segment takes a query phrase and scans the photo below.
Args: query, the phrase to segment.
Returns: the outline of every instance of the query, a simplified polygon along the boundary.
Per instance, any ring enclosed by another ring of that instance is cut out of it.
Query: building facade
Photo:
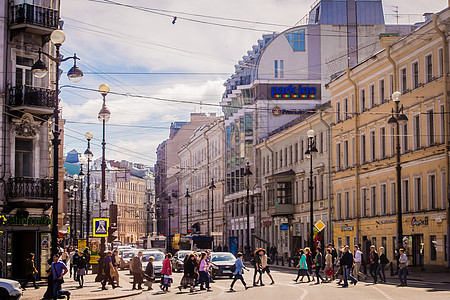
[[[383,35],[380,40],[382,49],[365,61],[350,69],[328,84],[333,111],[333,168],[335,240],[338,249],[346,244],[352,246],[359,243],[368,254],[370,245],[383,246],[389,259],[394,260],[397,247],[396,233],[399,219],[403,229],[402,245],[406,250],[410,266],[424,268],[437,268],[445,266],[448,255],[447,247],[448,199],[447,195],[449,167],[448,155],[449,107],[447,74],[448,70],[448,45],[446,39],[450,13],[447,9],[430,18],[417,30],[401,39],[394,35]],[[388,124],[396,105],[390,96],[397,91],[401,93],[399,103],[408,120],[393,127]],[[397,179],[396,159],[397,145],[400,150],[401,177]],[[398,210],[398,201],[401,201],[401,216]],[[396,196],[399,188],[401,197]]]
[[[180,223],[181,233],[186,234],[189,232],[203,234],[213,236],[215,246],[223,246],[226,241],[224,230],[225,215],[223,202],[224,190],[224,125],[223,118],[217,118],[213,122],[198,128],[187,143],[181,149],[178,154],[181,162],[179,175],[179,180],[181,195],[180,206],[181,216]],[[185,198],[187,190],[190,196]]]

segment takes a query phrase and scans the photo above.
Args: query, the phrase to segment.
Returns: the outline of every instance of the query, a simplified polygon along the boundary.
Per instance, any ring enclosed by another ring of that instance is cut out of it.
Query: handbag
[[[58,278],[61,276],[58,276],[58,274],[56,270],[55,264],[53,264],[53,268],[55,272],[57,279],[55,281],[60,282],[58,283],[62,284],[64,283],[64,279],[63,278],[59,279]]]
[[[399,269],[401,269],[402,270],[407,268],[407,264],[403,262],[399,264]]]

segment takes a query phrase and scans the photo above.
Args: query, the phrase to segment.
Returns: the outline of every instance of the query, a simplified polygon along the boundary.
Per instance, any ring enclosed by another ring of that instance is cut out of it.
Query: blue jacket
[[[244,265],[241,259],[239,258],[238,258],[235,263],[236,268],[234,274],[234,275],[238,274],[242,274],[242,271],[245,266]]]

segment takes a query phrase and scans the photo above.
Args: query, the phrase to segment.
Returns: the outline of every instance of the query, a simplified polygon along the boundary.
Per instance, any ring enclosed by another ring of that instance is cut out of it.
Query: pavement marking
[[[305,299],[305,298],[309,292],[306,289],[298,287],[299,286],[293,285],[282,283],[277,283],[277,285],[281,285],[289,287],[293,287],[299,289],[303,291],[303,293],[300,298],[297,299],[301,300]]]
[[[370,285],[372,286],[368,286],[374,289],[384,296],[386,298],[384,299],[389,299],[393,300],[393,298],[391,297],[386,293],[374,285]]]

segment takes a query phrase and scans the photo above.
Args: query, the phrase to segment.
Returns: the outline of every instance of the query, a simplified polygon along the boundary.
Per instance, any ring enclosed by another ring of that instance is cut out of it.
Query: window
[[[278,152],[276,152],[275,155],[275,163],[274,168],[277,169],[278,169]]]
[[[341,120],[341,107],[339,102],[337,102],[336,105],[336,123],[339,123]]]
[[[419,147],[421,146],[420,139],[420,115],[417,115],[413,117],[414,135],[413,133],[414,141],[414,145],[415,149],[421,148]]]
[[[15,177],[32,177],[32,160],[33,144],[33,140],[27,139],[16,138],[15,143]]]
[[[294,150],[295,153],[294,154],[295,162],[299,161],[298,160],[298,143],[295,143]]]
[[[365,90],[364,89],[360,91],[360,111],[361,113],[365,110],[366,106]]]
[[[385,215],[387,212],[387,193],[386,184],[381,184],[380,187],[380,211],[381,215]]]
[[[380,154],[381,158],[385,158],[386,156],[386,130],[383,126],[383,128],[380,128]]]
[[[343,109],[344,117],[343,115],[344,120],[345,120],[349,118],[348,113],[348,100],[347,98],[343,100]]]
[[[370,89],[370,106],[372,109],[375,105],[375,86],[373,85],[371,85],[369,89]]]
[[[404,68],[400,70],[401,78],[401,89],[402,93],[405,93],[407,90],[407,70],[408,69]]]
[[[428,135],[428,144],[429,146],[433,145],[435,141],[434,134],[434,115],[433,110],[429,110],[427,113]]]
[[[429,82],[433,80],[433,69],[432,60],[432,56],[431,54],[425,57],[426,77],[426,81]]]
[[[341,147],[340,143],[337,143],[336,146],[336,166],[337,170],[340,170],[341,168]]]
[[[377,202],[376,195],[376,186],[372,186],[371,189],[371,216],[375,216],[377,212],[376,203]]]
[[[305,182],[302,178],[301,183],[301,203],[304,203],[305,201]]]
[[[323,153],[324,149],[324,136],[323,132],[320,132],[320,138],[319,149],[319,153]]]
[[[366,163],[367,158],[366,155],[366,138],[365,134],[361,134],[361,164]]]
[[[304,151],[305,153],[304,148],[304,140],[301,141],[300,157],[301,160],[304,160]]]
[[[420,177],[416,177],[415,179],[414,177],[414,196],[415,210],[418,211],[422,210],[422,194],[421,179]]]
[[[418,62],[414,62],[412,65],[412,72],[413,88],[417,88],[419,85],[419,66]]]
[[[348,140],[347,140],[345,141],[344,142],[343,151],[344,157],[343,162],[344,166],[343,164],[344,169],[347,168],[348,168],[349,164],[349,155]]]
[[[336,218],[337,220],[341,220],[342,218],[342,210],[341,197],[341,193],[337,193],[336,196]]]
[[[367,190],[366,188],[362,188],[361,191],[361,216],[364,217],[366,216],[367,194]]]
[[[394,91],[394,85],[393,76],[391,73],[389,76],[389,95],[392,95]]]
[[[402,194],[403,208],[403,212],[408,212],[410,211],[410,207],[409,190],[409,181],[410,180],[406,179],[402,181]]]
[[[352,141],[352,166],[356,165],[355,164],[356,159],[355,156],[355,139],[353,136]]]
[[[324,193],[325,189],[324,182],[324,175],[322,174],[320,174],[319,179],[319,198],[320,200],[324,199]]]
[[[379,97],[380,101],[379,102],[380,104],[384,102],[385,100],[385,83],[384,79],[383,79],[379,81]]]
[[[404,124],[402,127],[402,134],[401,139],[402,137],[402,144],[401,146],[404,154],[406,152],[409,150],[408,139],[408,124]]]
[[[283,166],[283,150],[280,150],[280,158],[279,156],[280,160],[279,165],[281,169]]]
[[[444,105],[441,105],[440,108],[440,142],[443,143],[444,143],[445,139],[445,120]]]
[[[391,183],[390,192],[391,208],[391,212],[392,214],[396,213],[396,194],[395,181],[392,181]]]
[[[16,87],[24,85],[32,86],[33,82],[33,78],[31,68],[33,65],[33,59],[28,58],[19,56],[17,56],[16,59],[16,82],[15,80]]]
[[[287,166],[288,162],[288,148],[285,148],[284,155],[284,166]]]
[[[437,258],[437,243],[436,236],[434,235],[430,235],[430,259],[431,261],[435,261]],[[443,246],[446,247],[446,245]]]
[[[294,52],[295,51],[305,51],[305,30],[303,29],[291,32],[285,34],[285,36],[290,45]]]
[[[284,78],[284,60],[274,60],[274,77],[277,78]]]
[[[349,191],[345,191],[344,196],[344,219],[348,219],[350,216],[350,206]]]
[[[428,192],[429,198],[429,209],[431,209],[432,210],[437,208],[436,189],[436,175],[434,174],[432,174],[428,176],[428,182],[429,194]]]
[[[373,132],[370,132],[370,157],[371,161],[375,161],[376,159],[376,144],[375,131],[371,131]]]
[[[352,207],[353,205],[352,213],[352,217],[356,217],[356,200],[355,189],[353,189],[352,192]]]
[[[439,68],[439,76],[443,76],[443,50],[441,47],[438,51]]]

